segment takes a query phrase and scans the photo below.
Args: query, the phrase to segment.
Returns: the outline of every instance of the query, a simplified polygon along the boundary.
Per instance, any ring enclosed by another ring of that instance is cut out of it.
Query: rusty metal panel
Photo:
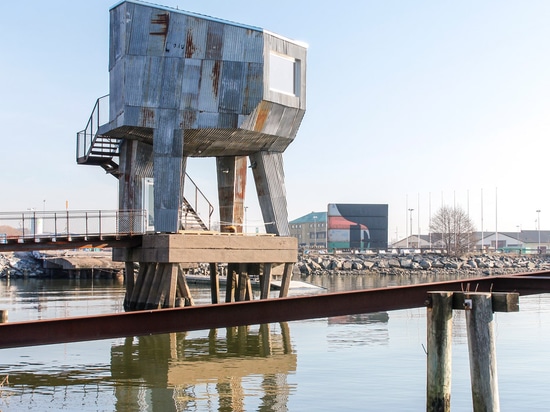
[[[182,90],[180,109],[187,110],[198,110],[199,89],[201,76],[201,61],[196,59],[185,59],[185,64],[183,69]],[[185,122],[183,127],[190,127]]]
[[[206,51],[205,58],[215,60],[221,60],[223,53],[223,39],[225,24],[215,21],[209,21],[208,24],[206,42]]]
[[[236,130],[238,120],[238,116],[236,114],[230,113],[219,113],[218,120],[218,128],[225,129],[234,129]]]
[[[151,17],[153,12],[152,8],[130,3],[127,3],[126,24],[128,28],[128,35],[127,54],[132,55],[146,55],[149,41],[149,36]]]
[[[134,106],[142,106],[143,102],[144,88],[143,75],[146,71],[146,66],[148,62],[146,58],[142,56],[127,56],[124,63],[117,64],[117,68],[120,67],[123,71],[123,76],[117,79],[118,83],[125,82],[134,86],[130,88],[124,88],[123,84],[116,84],[117,90],[125,90],[125,96],[123,96],[127,104]]]
[[[259,30],[254,30],[237,26],[227,25],[224,30],[223,47],[223,52],[222,59],[225,61],[235,61],[261,63],[263,62],[263,33]]]
[[[234,61],[224,61],[220,84],[220,94],[219,111],[224,112],[240,113],[242,107],[244,86],[245,70],[246,66],[244,62]]]
[[[168,32],[170,25],[171,14],[167,11],[161,10],[152,10],[151,15],[151,20],[149,23],[149,32],[147,48],[147,54],[150,56],[164,56],[166,49],[166,43]]]
[[[264,82],[263,73],[264,70],[263,63],[248,63],[246,73],[246,82],[245,80],[246,87],[243,93],[243,97],[242,114],[250,114],[259,104],[263,97],[263,80]]]
[[[187,25],[185,41],[185,51],[184,58],[204,59],[206,54],[206,42],[208,26],[208,21],[204,19],[188,16],[187,19]]]
[[[162,108],[177,109],[181,102],[182,88],[184,68],[184,60],[179,58],[170,58],[172,57],[164,59],[162,82],[160,90],[161,90],[159,106]]]
[[[220,78],[222,63],[220,60],[204,60],[202,65],[201,76],[201,80],[199,94],[199,101],[198,110],[205,112],[217,112],[218,108],[219,96]]]
[[[126,27],[125,23],[127,6],[122,4],[121,7],[115,8],[110,10],[110,17],[111,21],[110,28],[110,39],[111,39],[109,51],[109,71],[114,67],[118,60],[122,58],[126,51],[126,45],[127,41],[126,36]]]
[[[170,13],[170,19],[169,28],[167,32],[165,48],[166,56],[173,58],[184,58],[185,56],[187,25],[188,17],[180,13]]]

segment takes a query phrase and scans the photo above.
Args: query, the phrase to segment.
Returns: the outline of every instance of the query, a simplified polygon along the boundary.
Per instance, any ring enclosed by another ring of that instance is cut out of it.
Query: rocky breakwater
[[[0,254],[0,278],[16,277],[39,276],[43,274],[42,265],[41,260],[35,259],[32,253],[22,252],[17,252],[15,253],[4,253]]]
[[[473,255],[456,258],[439,255],[407,255],[403,256],[359,254],[345,255],[301,255],[295,267],[295,273],[308,276],[315,275],[336,274],[340,275],[351,274],[375,274],[396,276],[413,274],[417,272],[430,272],[436,274],[463,274],[467,276],[477,276],[506,274],[550,270],[550,255],[515,255],[495,254]]]

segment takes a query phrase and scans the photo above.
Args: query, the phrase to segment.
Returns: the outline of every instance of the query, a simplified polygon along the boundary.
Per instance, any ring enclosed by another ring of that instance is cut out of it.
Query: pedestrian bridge
[[[0,213],[0,252],[63,249],[107,247],[132,247],[140,244],[142,235],[146,233],[146,214],[144,210],[90,210],[40,211],[31,210],[23,212],[6,212]]]

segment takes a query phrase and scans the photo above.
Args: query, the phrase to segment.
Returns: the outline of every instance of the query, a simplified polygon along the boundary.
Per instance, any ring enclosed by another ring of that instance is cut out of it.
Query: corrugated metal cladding
[[[283,236],[290,236],[290,230],[288,222],[288,217],[286,197],[286,190],[284,182],[283,160],[281,153],[259,152],[250,156],[250,160],[257,165],[253,170],[253,174],[257,190],[260,205],[267,233],[271,233]]]
[[[110,77],[110,121],[108,127],[102,127],[102,134],[152,144],[153,148],[148,158],[136,157],[128,151],[121,151],[121,163],[133,177],[126,176],[126,182],[133,182],[135,176],[143,176],[142,166],[134,163],[153,164],[155,216],[155,230],[163,232],[177,232],[186,157],[198,156],[250,156],[255,165],[254,173],[263,215],[270,233],[289,235],[287,219],[282,153],[294,139],[305,112],[305,97],[306,47],[262,29],[134,0],[118,2],[111,10]],[[294,63],[294,94],[282,93],[269,88],[271,52],[287,55]],[[143,194],[120,179],[121,192],[130,197]],[[242,220],[242,208],[235,204],[239,199],[232,195],[233,220]],[[234,186],[235,193],[244,193],[244,180]],[[140,204],[141,199],[134,198],[131,203]]]

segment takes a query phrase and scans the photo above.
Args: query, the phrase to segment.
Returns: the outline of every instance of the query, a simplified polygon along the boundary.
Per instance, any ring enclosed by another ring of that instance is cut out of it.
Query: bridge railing
[[[136,235],[145,233],[145,210],[98,210],[35,211],[31,210],[23,212],[6,212],[0,213],[0,243],[6,243],[10,240],[16,239],[21,242],[32,240],[50,239],[78,237],[93,237],[128,235]]]

